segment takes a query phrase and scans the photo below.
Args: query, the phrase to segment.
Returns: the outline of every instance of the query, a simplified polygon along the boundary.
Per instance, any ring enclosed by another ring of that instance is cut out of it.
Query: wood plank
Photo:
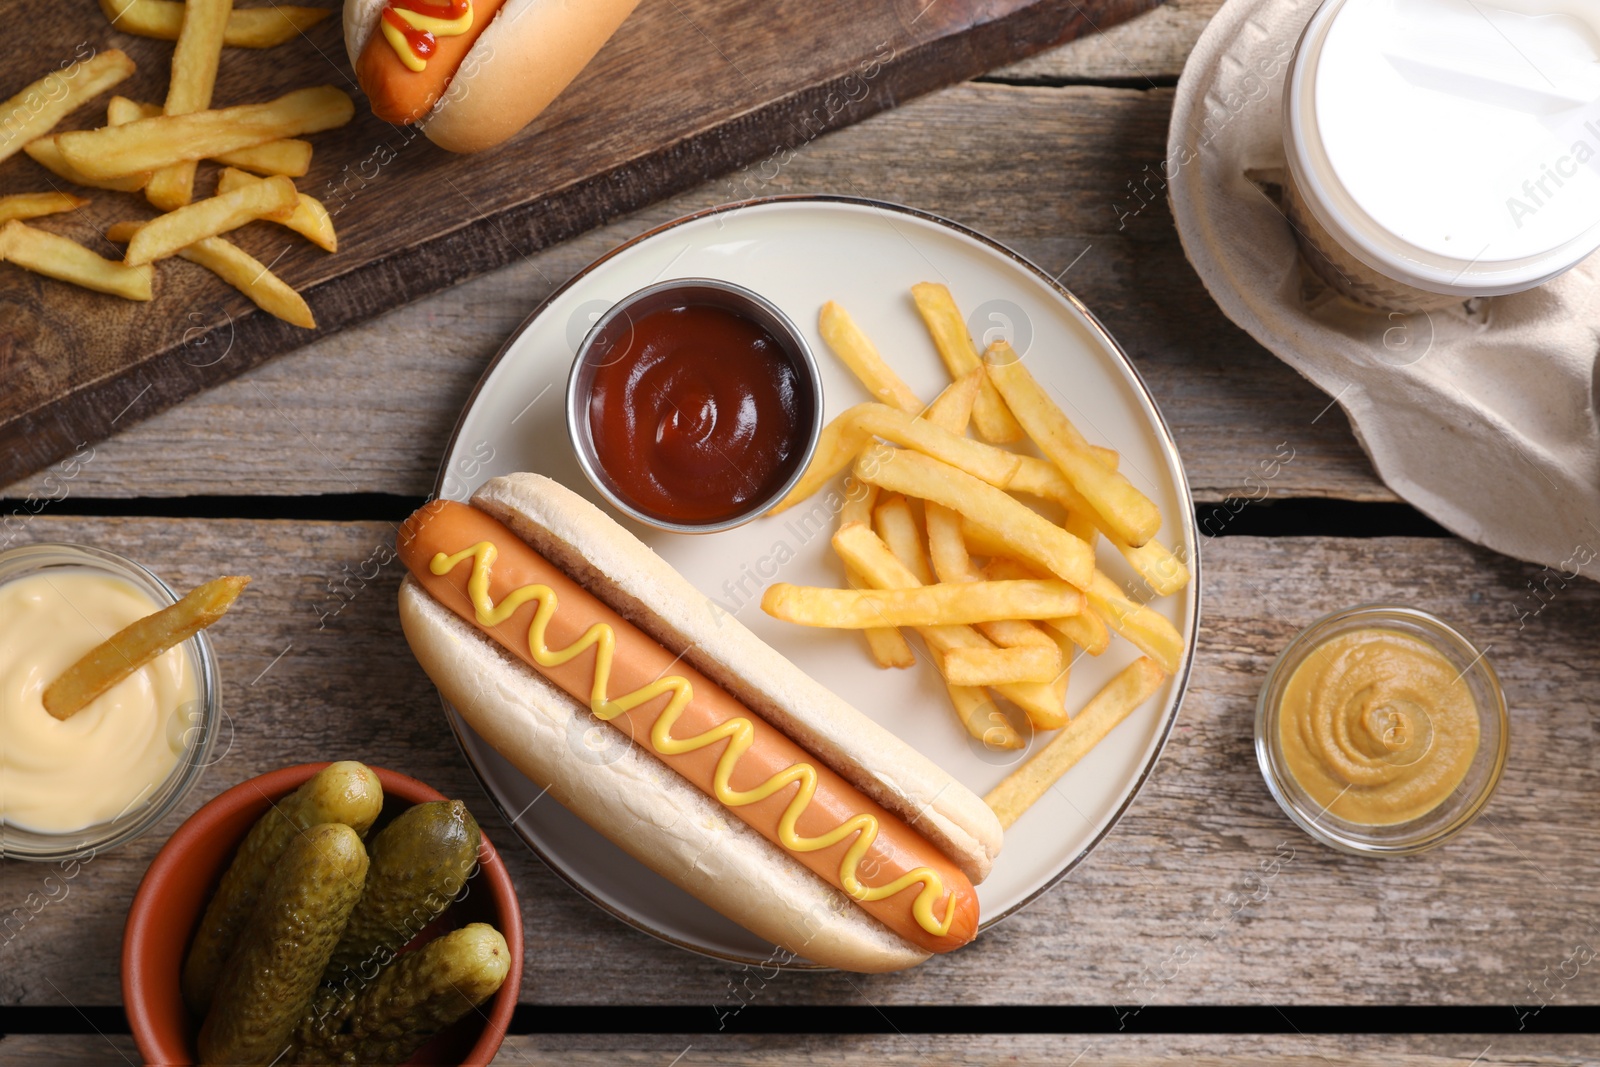
[[[1168,84],[1180,75],[1185,62],[1201,32],[1222,4],[1222,0],[1166,0],[1162,7],[1092,36],[1088,36],[992,71],[988,77],[1010,81],[1046,84],[1095,81],[1139,84]]]
[[[791,1035],[675,1037],[673,1036],[583,1035],[510,1036],[493,1062],[500,1067],[609,1067],[616,1064],[660,1067],[682,1052],[681,1067],[783,1067],[799,1063],[852,1063],[910,1067],[935,1062],[952,1067],[981,1067],[1001,1061],[1021,1067],[1058,1067],[1078,1055],[1096,1067],[1136,1067],[1146,1064],[1190,1064],[1194,1067],[1225,1067],[1243,1060],[1273,1067],[1324,1067],[1330,1060],[1355,1067],[1458,1067],[1465,1062],[1491,1067],[1526,1067],[1530,1064],[1592,1062],[1592,1036],[1517,1034],[1425,1036],[1128,1035],[858,1036]],[[136,1050],[130,1037],[15,1035],[0,1039],[0,1059],[12,1067],[119,1065],[135,1062]]]
[[[897,976],[785,975],[770,982],[774,1003],[1119,1003],[1465,1003],[1533,1007],[1600,1000],[1600,980],[1589,968],[1563,979],[1563,964],[1600,908],[1600,888],[1587,875],[1600,842],[1600,772],[1593,758],[1593,692],[1600,688],[1600,585],[1552,586],[1536,601],[1527,586],[1539,571],[1449,539],[1260,539],[1223,536],[1204,545],[1205,625],[1189,695],[1161,762],[1118,829],[1060,886],[965,950]],[[26,538],[80,541],[124,550],[180,586],[247,563],[257,582],[215,635],[234,737],[180,814],[234,783],[277,766],[311,759],[353,757],[402,770],[468,802],[505,855],[521,896],[528,937],[526,1001],[545,1004],[629,1002],[734,1008],[738,969],[668,947],[600,913],[513,842],[456,750],[430,686],[400,636],[392,600],[399,576],[392,564],[367,581],[353,576],[394,533],[387,524],[60,518],[44,515],[26,524]],[[1506,777],[1483,818],[1450,845],[1421,856],[1386,861],[1349,858],[1314,845],[1276,808],[1257,771],[1250,735],[1255,697],[1270,662],[1297,629],[1325,611],[1363,601],[1399,601],[1437,612],[1486,646],[1510,700],[1513,738]],[[42,909],[1,946],[0,999],[9,1004],[118,1003],[118,941],[135,885],[176,816],[151,837],[88,863],[65,898]],[[0,864],[0,917],[22,908],[43,875],[33,864]],[[1264,881],[1261,864],[1276,856],[1281,868]]]
[[[1184,257],[1162,195],[1141,210],[1129,190],[1162,155],[1172,93],[1080,87],[1060,89],[970,83],[934,94],[809,144],[769,182],[759,167],[738,172],[342,334],[324,339],[162,414],[93,447],[93,460],[70,482],[38,475],[0,492],[11,499],[253,493],[298,495],[363,491],[421,496],[430,488],[444,442],[472,386],[501,342],[546,293],[615,244],[680,215],[732,199],[776,193],[823,192],[868,195],[925,208],[990,233],[1061,277],[1117,335],[1154,391],[1176,435],[1197,498],[1318,496],[1386,500],[1394,497],[1374,476],[1340,412],[1327,397],[1233,326],[1216,308]],[[194,349],[196,362],[247,360],[243,337]],[[1282,445],[1296,456],[1263,490],[1255,479]]]
[[[240,232],[241,243],[306,295],[326,333],[522,257],[707,179],[731,166],[802,146],[817,134],[1079,34],[1153,7],[1157,0],[905,0],[863,6],[837,0],[832,11],[813,0],[645,2],[567,93],[530,127],[501,147],[468,160],[443,152],[410,127],[395,128],[360,105],[350,126],[317,137],[313,168],[299,184],[327,202],[340,230],[340,252],[331,256],[263,222]],[[0,361],[9,387],[0,394],[0,479],[13,480],[113,431],[111,417],[142,418],[307,340],[307,333],[269,317],[193,264],[163,264],[157,301],[146,307],[8,269],[0,273]],[[75,42],[124,48],[141,66],[118,90],[144,100],[162,100],[171,45],[116,32],[98,14],[44,0],[13,0],[13,12],[36,31],[0,41],[6,68],[21,86],[47,73]],[[214,99],[219,105],[262,100],[302,86],[330,83],[355,89],[336,18],[268,54],[232,49],[223,58]],[[102,193],[80,212],[40,223],[110,251],[99,235],[110,222],[146,215],[134,196]],[[0,173],[0,194],[39,186],[51,176],[20,155]],[[227,336],[237,341],[234,358],[210,364],[192,358],[195,344]],[[71,117],[79,125],[99,123],[98,103]]]

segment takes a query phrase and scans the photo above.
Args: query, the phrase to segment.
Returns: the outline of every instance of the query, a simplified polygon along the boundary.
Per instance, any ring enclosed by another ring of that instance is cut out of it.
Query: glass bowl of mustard
[[[1509,730],[1503,691],[1485,655],[1462,634],[1431,614],[1405,606],[1365,605],[1324,615],[1296,636],[1276,659],[1260,692],[1255,723],[1255,747],[1260,768],[1273,797],[1292,820],[1316,840],[1346,853],[1374,856],[1413,854],[1436,846],[1460,832],[1478,816],[1499,782],[1505,765]]]
[[[53,719],[41,704],[42,690],[78,658],[130,622],[176,602],[178,596],[155,574],[131,560],[95,546],[40,542],[0,551],[0,783],[0,858],[80,864],[149,832],[178,806],[211,761],[221,715],[219,672],[209,639],[203,632],[171,649],[64,721]]]

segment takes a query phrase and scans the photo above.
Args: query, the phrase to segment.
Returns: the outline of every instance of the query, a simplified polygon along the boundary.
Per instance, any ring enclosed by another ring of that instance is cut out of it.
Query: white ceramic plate
[[[508,341],[467,404],[441,468],[438,494],[462,501],[489,476],[518,471],[540,471],[600,502],[577,465],[564,424],[564,385],[576,350],[593,319],[617,300],[658,280],[698,276],[731,280],[767,296],[807,331],[823,373],[827,417],[869,398],[816,335],[817,310],[830,298],[842,302],[921,398],[930,399],[949,381],[909,298],[911,284],[932,279],[948,284],[980,343],[1002,329],[1090,440],[1120,451],[1123,472],[1163,510],[1162,541],[1192,561],[1195,579],[1185,591],[1156,603],[1186,637],[1185,667],[1013,826],[991,876],[978,890],[985,927],[999,921],[1051,886],[1107,833],[1153,768],[1182,701],[1198,620],[1198,557],[1188,486],[1168,430],[1138,375],[1113,340],[1079,303],[1038,268],[983,236],[924,213],[862,199],[777,198],[695,215],[640,236],[587,268],[541,305]],[[798,509],[726,532],[697,536],[633,529],[664,558],[776,648],[983,795],[1025,755],[993,752],[970,740],[948,709],[947,697],[931,665],[888,672],[872,666],[857,635],[781,624],[759,611],[760,590],[773,580],[838,586],[843,578],[828,545],[833,523],[804,524]],[[762,963],[774,953],[770,946],[649,871],[552,800],[472,732],[446,705],[464,754],[517,833],[565,880],[613,915],[671,943],[733,961]],[[1078,706],[1138,653],[1122,640],[1100,658],[1080,657],[1070,678],[1069,707]],[[1102,567],[1115,578],[1132,579],[1121,558],[1102,548]]]

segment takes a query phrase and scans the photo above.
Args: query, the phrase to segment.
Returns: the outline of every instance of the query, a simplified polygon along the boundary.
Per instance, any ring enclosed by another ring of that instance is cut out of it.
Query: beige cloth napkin
[[[1296,244],[1278,201],[1285,161],[1280,135],[1284,73],[1317,0],[1228,0],[1209,25],[1188,60],[1177,90],[1166,161],[1169,200],[1186,253],[1213,297],[1232,320],[1327,393],[1344,409],[1378,474],[1395,492],[1459,536],[1565,574],[1600,578],[1600,253],[1540,289],[1413,315],[1362,310],[1334,295],[1299,266]]]

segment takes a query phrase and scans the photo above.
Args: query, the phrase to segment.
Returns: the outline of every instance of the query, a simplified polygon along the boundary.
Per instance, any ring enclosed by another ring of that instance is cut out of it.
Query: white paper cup
[[[1305,28],[1286,76],[1283,136],[1288,165],[1284,204],[1308,266],[1340,293],[1360,303],[1389,310],[1416,311],[1531,289],[1567,271],[1600,247],[1600,5],[1559,0],[1500,0],[1492,10],[1468,0],[1325,0]]]

